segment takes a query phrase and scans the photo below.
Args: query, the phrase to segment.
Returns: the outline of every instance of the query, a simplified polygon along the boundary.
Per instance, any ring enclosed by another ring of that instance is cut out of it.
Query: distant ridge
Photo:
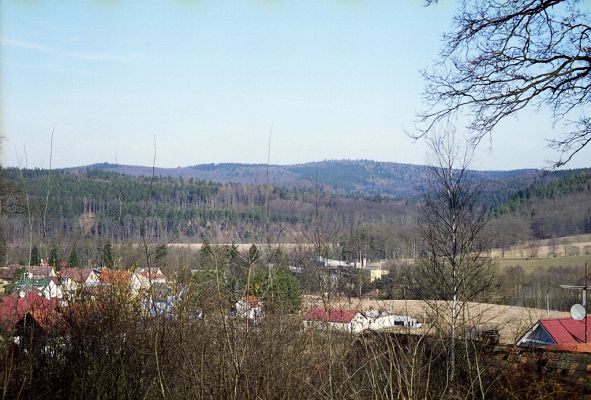
[[[326,161],[289,165],[269,165],[269,180],[271,184],[281,186],[312,187],[318,184],[327,189],[337,193],[370,196],[378,195],[403,198],[417,195],[425,185],[428,167],[423,165],[407,164],[366,160],[328,160]],[[200,164],[191,166],[172,168],[154,167],[154,175],[163,177],[190,178],[221,183],[262,184],[266,182],[267,164],[261,164],[219,163],[221,164]],[[63,169],[70,172],[81,173],[91,170],[111,172],[134,176],[152,176],[152,167],[102,163]],[[520,169],[505,171],[472,171],[473,174],[486,180],[499,181],[520,177],[541,175],[541,170],[533,169]]]

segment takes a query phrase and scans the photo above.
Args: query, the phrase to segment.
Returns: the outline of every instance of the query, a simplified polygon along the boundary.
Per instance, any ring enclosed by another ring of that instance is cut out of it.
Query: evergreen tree
[[[101,262],[102,266],[107,267],[113,267],[114,261],[112,250],[112,247],[110,241],[107,241],[104,245],[102,251]]]
[[[50,255],[48,261],[50,266],[54,267],[56,270],[59,269],[59,265],[60,257],[59,250],[54,245],[51,250]]]
[[[155,261],[157,266],[158,266],[163,263],[164,260],[168,254],[168,249],[166,245],[162,244],[157,247],[155,254]]]
[[[79,267],[80,265],[80,260],[78,252],[76,248],[73,248],[71,251],[69,258],[68,265],[71,267]]]
[[[30,261],[31,265],[40,265],[40,257],[38,248],[35,244],[35,246],[33,246],[31,252]]]

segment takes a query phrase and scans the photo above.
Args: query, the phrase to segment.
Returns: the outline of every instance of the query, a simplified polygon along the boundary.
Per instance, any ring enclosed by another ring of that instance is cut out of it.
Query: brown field
[[[468,303],[466,310],[467,319],[476,325],[499,330],[501,343],[508,344],[513,343],[539,319],[550,317],[566,317],[571,315],[567,312],[552,311],[547,315],[546,310],[481,303]],[[330,302],[330,307],[347,308],[365,311],[371,308],[402,315],[408,315],[416,318],[422,322],[426,322],[425,327],[427,331],[429,327],[428,322],[432,313],[431,308],[427,306],[425,302],[417,300],[376,300],[353,298],[341,298]],[[323,304],[319,296],[306,296],[304,300],[304,309],[315,306],[323,307]],[[438,302],[437,307],[445,308],[445,302]]]

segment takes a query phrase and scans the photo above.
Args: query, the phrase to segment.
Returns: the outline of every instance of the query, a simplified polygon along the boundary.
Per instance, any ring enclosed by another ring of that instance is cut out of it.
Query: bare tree
[[[457,115],[468,116],[467,128],[474,144],[493,131],[499,122],[531,106],[538,109],[545,107],[552,110],[554,124],[561,121],[568,132],[562,137],[549,139],[550,145],[560,153],[559,159],[554,162],[554,167],[562,166],[591,141],[591,118],[588,107],[591,97],[591,23],[580,0],[466,0],[460,2],[459,10],[454,18],[454,29],[444,35],[444,47],[434,68],[423,73],[428,83],[423,96],[430,107],[418,116],[419,128],[418,136],[423,136]],[[427,0],[429,6],[438,0]]]
[[[449,329],[450,341],[450,381],[454,381],[455,359],[455,342],[461,335],[459,329],[463,322],[468,302],[480,299],[493,287],[494,277],[483,237],[483,230],[488,219],[479,203],[481,185],[471,177],[467,168],[470,146],[459,146],[451,132],[431,139],[431,156],[433,164],[430,170],[428,193],[426,192],[419,219],[418,228],[423,247],[415,267],[410,274],[411,287],[416,291],[418,296],[426,300],[429,307],[433,312],[432,320],[446,331]]]

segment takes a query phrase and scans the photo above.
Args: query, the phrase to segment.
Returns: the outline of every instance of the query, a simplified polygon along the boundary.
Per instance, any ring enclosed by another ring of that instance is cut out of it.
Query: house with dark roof
[[[80,289],[84,288],[95,287],[101,284],[99,278],[92,268],[78,268],[74,267],[72,268],[64,268],[60,270],[59,275],[62,291],[64,296],[69,298]]]
[[[332,329],[345,332],[354,333],[359,333],[369,328],[369,320],[362,314],[359,311],[351,309],[327,309],[319,307],[316,307],[309,310],[304,317],[304,325],[316,327],[322,329]]]
[[[564,346],[567,345],[575,345],[585,343],[585,329],[587,329],[587,342],[591,342],[591,321],[585,322],[588,317],[582,320],[576,320],[569,317],[559,318],[544,319],[540,320],[531,328],[517,341],[516,345],[520,347]]]

